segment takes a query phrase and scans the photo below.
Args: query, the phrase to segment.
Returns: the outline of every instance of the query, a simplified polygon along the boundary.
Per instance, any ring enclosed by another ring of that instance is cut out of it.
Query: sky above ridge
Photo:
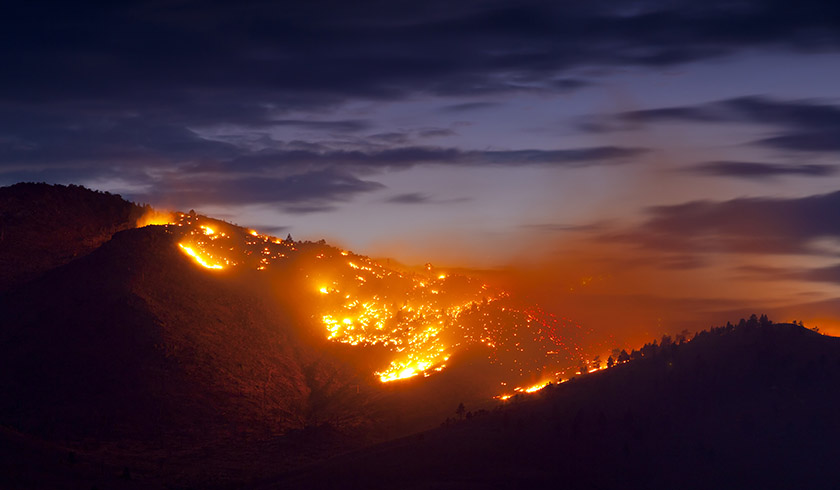
[[[197,211],[278,235],[333,242],[360,252],[403,260],[487,268],[515,265],[524,290],[554,299],[559,292],[599,287],[597,295],[637,305],[665,297],[692,311],[735,311],[743,305],[808,305],[809,319],[840,329],[840,4],[822,1],[491,1],[231,2],[186,0],[173,2],[9,2],[0,18],[0,186],[22,181],[81,184],[159,207]]]

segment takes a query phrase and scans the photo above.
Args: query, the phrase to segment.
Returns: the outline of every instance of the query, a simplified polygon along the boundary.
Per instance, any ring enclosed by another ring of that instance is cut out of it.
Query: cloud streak
[[[138,1],[106,7],[81,5],[71,9],[59,1],[19,2],[0,22],[5,42],[0,43],[6,74],[0,81],[0,91],[21,101],[109,100],[156,111],[207,104],[204,112],[222,116],[221,105],[234,109],[231,117],[260,114],[266,109],[322,106],[357,97],[393,99],[419,93],[458,95],[538,90],[564,92],[588,86],[592,81],[567,76],[566,72],[579,67],[666,66],[725,55],[747,47],[780,46],[800,50],[836,49],[840,44],[838,7],[831,2],[804,0],[793,5],[776,0],[736,3],[722,1],[661,3],[615,0],[596,6],[553,2],[545,0],[484,2],[466,1],[454,9],[450,2],[430,1],[408,6],[361,0],[351,7],[332,0],[319,0],[289,9],[263,2],[247,1],[232,9],[226,1],[184,2],[176,12],[154,1]],[[45,14],[62,19],[59,31],[43,18]],[[62,84],[53,83],[54,73],[62,73]]]
[[[701,254],[727,252],[765,254],[808,254],[817,253],[813,247],[814,241],[822,238],[840,239],[840,191],[832,193],[787,199],[779,198],[741,198],[725,201],[698,201],[668,206],[660,206],[649,209],[647,219],[639,228],[624,234],[615,234],[611,238],[625,241],[652,250],[684,251]]]
[[[687,172],[700,175],[726,177],[745,179],[764,179],[787,176],[825,177],[836,174],[838,170],[837,166],[815,164],[799,165],[786,165],[754,162],[732,161],[714,161],[701,163],[686,169]]]
[[[701,123],[746,123],[773,127],[782,130],[782,134],[757,140],[753,144],[777,149],[814,152],[834,152],[840,149],[840,106],[829,103],[808,100],[788,101],[760,96],[746,96],[693,106],[680,106],[623,112],[610,120],[585,121],[580,125],[581,129],[596,132],[626,129],[635,124],[678,122]]]
[[[201,205],[230,204],[273,204],[290,213],[307,213],[327,211],[332,209],[331,203],[345,201],[356,195],[380,190],[386,187],[380,183],[362,179],[335,169],[326,169],[280,177],[239,177],[219,179],[211,177],[197,177],[168,179],[155,185],[154,190],[147,194],[138,193],[130,196],[136,200],[151,202],[166,202],[173,206],[190,207]]]

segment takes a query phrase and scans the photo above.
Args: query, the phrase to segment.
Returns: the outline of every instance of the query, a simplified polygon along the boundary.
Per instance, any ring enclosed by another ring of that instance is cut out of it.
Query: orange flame
[[[192,257],[198,264],[206,268],[211,269],[221,269],[224,267],[218,264],[210,264],[206,262],[203,258],[190,247],[179,243],[179,247],[188,255]]]
[[[493,289],[475,279],[431,269],[403,271],[385,266],[367,257],[332,248],[320,243],[286,241],[191,213],[178,215],[168,229],[180,237],[179,248],[202,267],[216,271],[228,266],[270,272],[275,263],[292,259],[300,262],[293,270],[304,271],[289,280],[303,281],[317,307],[313,318],[319,319],[326,340],[357,346],[380,346],[392,354],[373,374],[384,383],[433,374],[444,370],[454,353],[466,346],[478,346],[485,350],[492,364],[508,363],[510,380],[518,379],[536,370],[544,371],[561,351],[570,352],[578,347],[559,332],[568,325],[538,309],[520,309],[511,304],[505,291]],[[547,385],[546,381],[540,384],[516,389],[515,393],[533,393]],[[527,359],[521,356],[526,350],[530,353]],[[510,393],[499,399],[511,398]]]

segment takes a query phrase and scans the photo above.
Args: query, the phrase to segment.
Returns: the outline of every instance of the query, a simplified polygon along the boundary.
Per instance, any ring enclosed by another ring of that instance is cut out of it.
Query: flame
[[[391,355],[371,372],[381,382],[385,383],[434,374],[445,370],[453,355],[465,347],[474,346],[484,351],[491,365],[499,367],[501,375],[514,386],[522,378],[557,367],[556,363],[565,361],[563,355],[579,357],[579,348],[565,333],[581,327],[536,308],[519,308],[505,291],[492,288],[476,279],[456,274],[447,274],[428,266],[421,270],[399,270],[365,257],[319,243],[287,241],[191,213],[175,215],[166,229],[179,237],[179,248],[202,267],[215,270],[231,267],[246,268],[270,275],[274,267],[293,259],[295,266],[280,268],[287,283],[305,286],[301,293],[308,294],[315,311],[309,314],[320,324],[325,340],[355,346],[377,346]],[[545,381],[537,385],[516,388],[515,393],[533,393],[547,385]]]
[[[153,209],[149,209],[137,220],[136,227],[143,227],[151,225],[167,225],[175,223],[175,214],[167,211],[158,211]]]
[[[541,390],[550,384],[552,382],[549,380],[547,381],[543,381],[537,384],[531,386],[525,387],[518,387],[514,389],[515,392],[526,393],[533,393]]]
[[[537,392],[543,389],[547,386],[552,383],[552,380],[546,380],[531,386],[525,387],[518,387],[514,388],[514,393],[525,394],[529,394]],[[514,396],[513,394],[505,394],[496,396],[493,398],[503,401],[508,400]],[[561,383],[564,381],[560,381]]]
[[[540,383],[520,390],[521,391],[525,393],[535,393],[533,392],[539,391],[546,387],[551,382],[549,381],[545,381]]]
[[[216,264],[209,264],[197,253],[190,247],[179,243],[179,247],[188,255],[189,255],[200,265],[206,268],[211,269],[222,269],[223,266]]]

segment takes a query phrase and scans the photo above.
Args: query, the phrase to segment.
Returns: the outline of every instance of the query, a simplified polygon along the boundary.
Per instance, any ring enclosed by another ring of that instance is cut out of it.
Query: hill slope
[[[160,226],[123,231],[93,253],[54,270],[0,298],[0,315],[4,318],[0,338],[0,419],[3,425],[43,441],[60,441],[76,451],[115,460],[147,465],[169,459],[179,472],[200,471],[200,465],[188,471],[182,467],[199,450],[204,463],[225,461],[236,447],[272,440],[306,428],[326,424],[348,435],[364,430],[378,414],[368,406],[371,398],[351,368],[322,354],[298,336],[288,314],[246,290],[236,278],[207,274],[195,267],[173,244],[173,236]]]
[[[797,326],[783,325],[707,332],[686,344],[661,348],[651,356],[542,390],[539,395],[440,429],[354,453],[294,474],[264,488],[600,488],[835,488],[840,421],[835,414],[840,401],[840,339],[820,335]]]

